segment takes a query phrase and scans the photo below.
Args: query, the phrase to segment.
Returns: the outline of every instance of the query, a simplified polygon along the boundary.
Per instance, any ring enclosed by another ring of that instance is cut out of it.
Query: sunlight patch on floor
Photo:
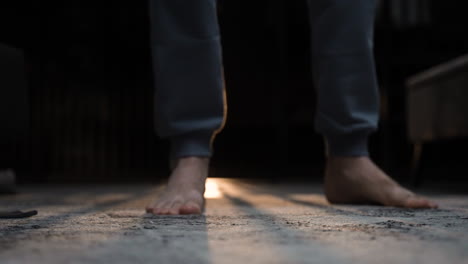
[[[218,184],[216,180],[217,179],[209,178],[208,178],[205,185],[205,192],[204,197],[207,199],[215,199],[222,198],[223,196],[221,192]]]

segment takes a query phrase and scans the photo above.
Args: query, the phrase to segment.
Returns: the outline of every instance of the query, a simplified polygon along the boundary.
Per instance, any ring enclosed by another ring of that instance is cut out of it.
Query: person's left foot
[[[402,187],[381,170],[367,157],[330,157],[327,162],[325,177],[325,193],[327,198],[331,203],[342,204],[376,203],[381,205],[408,208],[438,208],[437,204],[425,198],[416,195],[410,191]]]

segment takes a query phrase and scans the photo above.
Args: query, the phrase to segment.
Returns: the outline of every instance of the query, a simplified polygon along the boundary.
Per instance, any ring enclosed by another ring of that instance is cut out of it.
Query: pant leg
[[[328,155],[341,156],[363,156],[368,155],[367,141],[368,135],[377,128],[378,118],[378,107],[379,98],[373,54],[373,29],[376,4],[376,0],[309,0],[311,27],[311,32],[313,75],[318,97],[316,123],[316,130],[325,137]]]
[[[220,131],[224,124],[225,114],[225,96],[222,72],[222,61],[220,35],[217,18],[216,5],[216,0],[150,0],[151,38],[156,91],[155,96],[155,122],[158,135],[163,138],[169,138],[171,142],[171,159],[187,156],[200,156],[209,157],[212,153],[211,146],[216,133]]]

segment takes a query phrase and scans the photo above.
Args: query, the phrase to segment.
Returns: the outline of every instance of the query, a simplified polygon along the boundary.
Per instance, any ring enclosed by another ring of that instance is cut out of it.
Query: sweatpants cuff
[[[186,134],[173,137],[170,139],[171,143],[171,149],[170,158],[174,160],[180,158],[193,156],[202,157],[212,157],[212,142],[213,132],[193,132],[195,133]]]
[[[327,156],[369,156],[368,145],[368,134],[353,134],[351,135],[327,136],[325,138]]]

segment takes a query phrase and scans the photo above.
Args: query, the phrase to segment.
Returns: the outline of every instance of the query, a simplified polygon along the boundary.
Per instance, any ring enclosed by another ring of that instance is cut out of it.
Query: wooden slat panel
[[[468,136],[468,55],[466,55],[428,70],[411,78],[407,81],[408,91],[408,99],[407,103],[408,115],[408,134],[411,141],[417,142],[458,137]]]

